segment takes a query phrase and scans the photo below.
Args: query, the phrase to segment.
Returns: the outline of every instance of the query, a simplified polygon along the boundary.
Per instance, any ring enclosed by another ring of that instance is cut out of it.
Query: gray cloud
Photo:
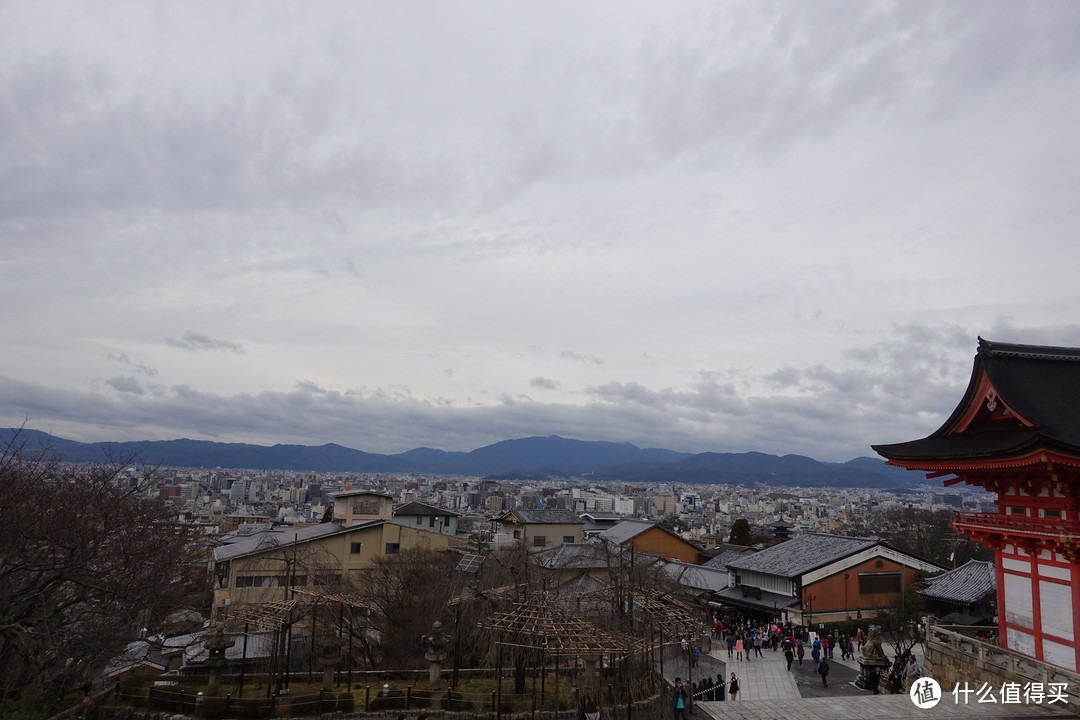
[[[388,388],[367,392],[329,390],[309,381],[296,382],[293,392],[225,395],[204,392],[183,385],[143,392],[132,378],[117,378],[106,383],[121,392],[117,395],[57,390],[0,376],[0,405],[11,423],[28,416],[32,427],[48,426],[69,430],[67,436],[83,440],[194,437],[232,441],[334,443],[372,452],[398,452],[421,446],[463,451],[511,437],[554,434],[589,440],[629,441],[644,447],[665,447],[690,452],[755,450],[777,454],[795,453],[836,462],[871,453],[870,444],[915,439],[937,429],[963,395],[975,346],[974,337],[939,361],[940,344],[922,345],[926,338],[951,337],[957,328],[913,324],[896,328],[893,340],[874,345],[870,364],[842,371],[819,365],[781,370],[786,390],[781,396],[736,390],[735,385],[714,374],[703,374],[683,389],[651,389],[637,382],[609,383],[589,389],[593,399],[583,404],[539,403],[523,395],[502,394],[495,404],[465,407],[414,398],[406,388]],[[1051,332],[1050,328],[1012,329],[1023,336]]]
[[[600,358],[587,354],[568,351],[562,351],[559,356],[560,358],[577,362],[598,365],[602,365],[604,361]]]
[[[545,390],[559,390],[562,384],[557,381],[543,377],[535,377],[529,381],[529,385],[532,387]]]
[[[107,380],[106,384],[123,393],[143,394],[145,391],[140,382],[135,377],[120,376]]]
[[[171,346],[194,352],[205,351],[225,351],[244,355],[244,349],[242,345],[236,342],[214,339],[202,334],[187,331],[180,339],[167,338],[166,343]]]
[[[126,365],[130,367],[134,370],[142,374],[149,376],[154,376],[158,375],[158,370],[148,365],[131,360],[126,353],[106,353],[105,356],[108,360]]]

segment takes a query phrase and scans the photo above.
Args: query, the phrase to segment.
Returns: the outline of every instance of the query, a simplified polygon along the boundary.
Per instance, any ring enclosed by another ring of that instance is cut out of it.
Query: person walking
[[[889,673],[888,680],[892,695],[893,694],[900,694],[902,687],[902,677],[900,668],[894,666]]]
[[[909,655],[908,663],[904,666],[903,675],[905,689],[910,689],[912,683],[921,676],[921,667],[914,655]]]
[[[600,720],[600,712],[594,700],[587,694],[583,696],[582,703],[582,714],[585,720]]]
[[[866,641],[866,634],[863,628],[859,627],[856,637],[859,651],[862,651]]]
[[[785,648],[784,656],[787,662],[787,669],[789,673],[795,656],[794,653],[789,646],[786,650]]]
[[[98,720],[99,716],[99,711],[97,706],[91,698],[88,696],[83,698],[80,711],[78,716],[79,720]]]
[[[802,642],[798,642],[796,648],[796,653],[799,663],[802,668],[805,652]]]
[[[827,688],[827,677],[830,671],[830,667],[827,659],[823,657],[818,665],[818,672],[821,676],[822,680],[822,686]]]
[[[730,701],[735,701],[740,690],[739,683],[735,673],[732,671],[728,687],[728,693]]]
[[[687,691],[682,683],[681,678],[676,678],[672,696],[672,703],[674,714],[674,720],[687,720],[687,710],[689,701],[689,697]]]
[[[753,647],[756,657],[763,657],[761,650],[762,646],[762,640],[761,635],[759,632],[754,638],[753,643]]]
[[[734,655],[734,650],[736,642],[734,635],[728,634],[726,638],[726,644],[728,652],[728,657],[733,659]]]
[[[815,670],[817,670],[822,659],[821,650],[815,645],[811,651],[811,655],[814,665]]]
[[[742,635],[737,636],[735,644],[736,658],[738,661],[742,661],[744,658],[743,656],[744,652],[744,643]]]
[[[875,667],[871,667],[867,675],[867,682],[872,689],[874,695],[880,694],[880,688],[881,678],[880,671]]]

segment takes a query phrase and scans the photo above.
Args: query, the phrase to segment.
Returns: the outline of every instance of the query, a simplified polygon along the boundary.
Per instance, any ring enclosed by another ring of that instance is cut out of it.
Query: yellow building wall
[[[448,535],[389,523],[381,523],[371,527],[361,527],[351,531],[298,544],[273,547],[259,553],[229,560],[227,585],[215,590],[215,609],[224,606],[227,599],[231,604],[258,604],[283,601],[287,597],[288,581],[279,580],[277,587],[238,587],[238,578],[254,576],[288,577],[289,573],[306,576],[306,584],[294,587],[315,588],[313,580],[315,574],[337,575],[343,579],[370,565],[386,554],[387,543],[397,543],[399,552],[411,549],[445,549],[449,547],[463,547],[466,542]],[[360,543],[360,553],[351,553],[353,543]]]

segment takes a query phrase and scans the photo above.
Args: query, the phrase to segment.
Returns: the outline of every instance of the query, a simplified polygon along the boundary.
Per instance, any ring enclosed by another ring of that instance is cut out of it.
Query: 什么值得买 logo
[[[929,709],[934,707],[940,702],[942,695],[939,683],[931,678],[918,678],[912,683],[909,694],[912,701],[919,709]]]

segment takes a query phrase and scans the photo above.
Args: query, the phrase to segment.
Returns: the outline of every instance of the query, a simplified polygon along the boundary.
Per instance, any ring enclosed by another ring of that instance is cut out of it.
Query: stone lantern
[[[341,652],[342,643],[341,639],[333,635],[324,635],[319,637],[316,644],[317,657],[318,663],[323,667],[323,690],[329,691],[333,689],[333,676],[335,669],[341,660]]]
[[[225,636],[223,624],[219,623],[214,632],[207,637],[204,643],[209,655],[205,663],[209,670],[209,679],[206,696],[216,696],[220,690],[221,680],[221,670],[228,664],[225,655],[226,650],[235,644],[235,639]]]
[[[424,637],[426,648],[425,657],[429,662],[429,682],[432,688],[437,688],[441,681],[441,666],[447,655],[446,647],[447,643],[447,637],[443,631],[441,622],[437,621],[432,626],[432,634]]]

